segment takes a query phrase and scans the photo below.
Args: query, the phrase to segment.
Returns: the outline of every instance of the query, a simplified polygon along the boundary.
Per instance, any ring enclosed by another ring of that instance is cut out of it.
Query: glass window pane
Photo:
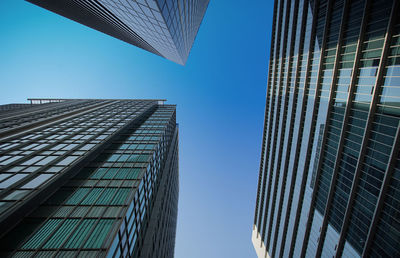
[[[24,189],[35,188],[42,184],[54,175],[48,174],[42,174],[40,175],[29,182],[20,188]]]

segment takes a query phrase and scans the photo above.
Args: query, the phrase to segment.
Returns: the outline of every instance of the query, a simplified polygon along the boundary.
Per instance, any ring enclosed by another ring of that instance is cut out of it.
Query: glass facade
[[[126,0],[96,0],[83,2],[72,0],[65,1],[43,0],[27,0],[33,3],[60,14],[83,24],[89,26],[135,45],[180,64],[185,64],[204,15],[208,5],[209,0],[140,0],[136,1]]]
[[[1,161],[0,224],[1,232],[0,251],[3,256],[28,257],[39,256],[140,257],[144,255],[151,256],[157,250],[159,257],[173,257],[174,250],[178,195],[178,136],[175,106],[162,104],[157,100],[66,100],[56,103],[36,104],[22,110],[10,110],[0,113],[0,119],[14,125],[3,129],[0,134]],[[42,113],[50,114],[43,119]]]
[[[400,80],[399,1],[393,0],[275,0],[269,67],[265,117],[258,187],[252,241],[259,257],[341,257],[382,256],[399,257],[400,233],[398,216],[400,209],[398,161],[400,153]]]

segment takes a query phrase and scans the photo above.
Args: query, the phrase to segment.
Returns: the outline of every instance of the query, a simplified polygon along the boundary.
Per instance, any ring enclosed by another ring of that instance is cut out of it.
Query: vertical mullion
[[[361,24],[357,45],[352,72],[351,81],[349,87],[349,92],[346,103],[348,103],[346,106],[341,130],[340,139],[338,145],[337,153],[335,161],[335,166],[333,170],[333,177],[337,174],[339,167],[339,162],[341,158],[345,135],[345,129],[347,125],[351,108],[350,105],[352,99],[357,78],[357,70],[359,66],[360,56],[361,56],[362,40],[364,36],[366,24],[366,20],[368,8],[371,0],[366,0],[364,8],[364,15],[362,21],[362,26]],[[318,182],[319,178],[319,172],[315,181]],[[321,170],[319,166],[317,171]],[[314,188],[314,192],[316,192],[316,188]],[[315,203],[314,198],[312,204]],[[324,138],[325,140],[325,135]]]
[[[396,11],[399,5],[398,0],[393,0],[392,8],[389,20],[387,27],[382,51],[376,79],[374,87],[372,99],[370,105],[369,112],[366,124],[366,128],[364,134],[361,146],[360,154],[358,159],[356,168],[347,205],[344,219],[342,229],[340,235],[337,251],[336,257],[340,256],[343,250],[345,239],[346,232],[349,225],[352,208],[356,193],[356,189],[358,185],[361,169],[366,152],[368,139],[370,134],[371,128],[375,113],[377,101],[378,101],[378,94],[380,90],[383,78],[384,71],[386,64],[386,60],[388,55],[392,30],[397,13]]]
[[[387,191],[388,191],[390,181],[392,177],[393,172],[396,160],[399,153],[400,143],[400,124],[398,124],[397,129],[396,135],[394,140],[394,144],[392,149],[390,155],[388,166],[385,173],[382,185],[375,209],[373,217],[369,231],[367,237],[365,246],[362,254],[362,258],[368,256],[369,250],[371,247],[374,236],[376,232],[376,228],[378,224],[384,203]]]
[[[291,110],[291,117],[289,127],[289,135],[285,135],[286,130],[287,116],[287,109],[288,101],[290,101],[289,96],[289,84],[291,84],[292,61],[294,53],[295,40],[297,24],[297,16],[298,10],[299,0],[295,0],[292,11],[291,8],[287,8],[287,22],[285,35],[287,35],[289,26],[291,26],[290,44],[289,55],[287,55],[286,61],[288,62],[286,76],[286,85],[284,105],[283,122],[284,122],[281,127],[281,132],[280,145],[278,153],[282,153],[284,145],[284,139],[288,136],[287,149],[291,144],[291,136],[293,133],[293,119],[295,115],[293,112],[295,107],[294,102]],[[280,198],[278,207],[277,220],[274,237],[271,256],[275,256],[276,247],[280,223],[283,203],[285,195],[284,196],[284,191],[286,184],[288,156],[290,156],[286,153],[285,163],[280,194],[279,193]],[[278,161],[277,174],[280,170],[282,159],[281,161],[282,156],[279,154]],[[293,11],[292,24],[289,24],[290,18],[290,13]],[[294,101],[295,96],[293,88],[293,97],[292,102]],[[291,0],[289,1],[288,6],[292,6]]]
[[[281,152],[283,137],[284,130],[283,126],[285,119],[286,113],[284,108],[281,122],[281,110],[286,104],[286,97],[282,104],[282,100],[283,96],[287,94],[287,88],[286,86],[285,92],[286,94],[283,94],[283,89],[281,94],[278,97],[277,114],[276,118],[277,118],[274,141],[274,156],[270,163],[271,165],[270,171],[273,171],[275,168],[275,176],[274,189],[272,199],[271,209],[269,211],[270,215],[269,224],[266,247],[269,250],[270,244],[271,233],[273,229],[273,224],[275,213],[275,207],[277,195],[277,191],[279,183],[279,175],[280,177],[279,168],[279,164],[281,155],[276,156],[276,154]],[[286,52],[287,46],[286,42],[283,42],[281,57],[280,71],[279,80],[279,89],[283,88],[284,83],[283,80],[283,72],[285,68],[287,59],[286,56]],[[290,15],[290,9],[292,0],[286,0],[286,5],[285,22],[284,20],[285,25],[283,34],[284,38],[288,38],[287,37]],[[276,157],[278,160],[277,165],[278,166],[274,166]],[[280,139],[278,139],[278,134],[279,128],[280,126]],[[279,144],[278,153],[276,150]],[[287,74],[286,75],[287,80]],[[281,90],[278,91],[281,92]]]
[[[318,97],[319,91],[321,84],[321,75],[323,71],[322,66],[323,68],[324,53],[326,45],[327,34],[329,22],[331,14],[331,9],[333,4],[333,0],[329,0],[327,4],[323,36],[322,40],[322,44],[320,50],[320,54],[319,65],[316,83],[315,92],[315,100],[313,109],[311,117],[312,121],[311,127],[310,134],[308,141],[307,153],[311,152],[313,143],[313,138],[316,136],[310,137],[315,129],[316,125],[316,116],[318,115],[317,107],[320,103],[319,102],[320,97]],[[307,248],[307,244],[309,240],[309,236],[311,228],[313,211],[313,204],[315,201],[316,193],[315,187],[312,196],[312,200],[310,205],[310,209],[308,215],[307,225],[306,227],[304,243],[302,247],[301,256],[304,257]],[[308,167],[309,161],[311,155],[308,154],[306,157],[304,172],[308,171]],[[318,181],[320,175],[320,171],[317,171],[316,182]]]
[[[270,77],[270,83],[268,93],[271,92],[270,97],[271,95],[271,110],[268,114],[270,118],[268,121],[268,141],[266,154],[266,158],[263,165],[264,167],[264,180],[262,188],[261,198],[260,215],[258,219],[259,231],[262,236],[262,242],[264,239],[262,232],[263,228],[262,226],[264,210],[265,210],[264,206],[265,200],[264,201],[265,195],[266,186],[268,179],[268,175],[269,173],[267,168],[269,159],[270,151],[271,139],[273,123],[274,118],[272,112],[274,111],[275,103],[275,90],[274,83],[276,71],[276,62],[277,64],[276,58],[278,51],[275,45],[276,39],[280,33],[279,28],[276,34],[276,28],[274,25],[274,31],[273,38],[271,43],[275,49],[275,53],[273,57],[274,61],[274,67],[269,69],[274,70],[273,74],[273,78]],[[278,4],[278,0],[277,3],[274,22],[276,19],[276,15],[279,15]],[[276,25],[276,21],[274,24]]]
[[[47,127],[61,124],[68,119],[72,119],[83,115],[92,113],[98,109],[103,108],[112,104],[113,103],[107,102],[103,102],[99,103],[97,102],[87,106],[79,107],[79,110],[66,111],[66,112],[56,117],[52,117],[49,119],[40,123],[45,123],[33,128],[27,127],[19,128],[12,128],[6,131],[0,132],[0,141],[3,142],[10,141],[15,139],[19,139],[24,136],[28,134]],[[18,145],[6,150],[1,150],[0,155],[3,155],[20,148],[28,145],[34,141],[28,141],[30,142],[21,143],[21,141]],[[46,133],[48,134],[43,134],[41,138],[36,138],[35,141],[44,139],[48,136],[53,135],[50,133]],[[64,127],[53,132],[54,133],[58,132],[66,127],[65,125]],[[14,164],[18,164],[18,162],[14,162],[7,165],[10,166]],[[48,112],[52,110],[47,110],[44,112]],[[4,165],[2,169],[6,168]],[[75,108],[73,105],[71,108]]]
[[[298,102],[298,80],[300,73],[301,68],[300,66],[302,58],[300,58],[300,49],[303,49],[304,43],[304,37],[306,25],[306,20],[308,8],[308,1],[304,1],[303,5],[301,25],[301,31],[299,35],[300,36],[300,40],[298,48],[299,49],[298,54],[296,66],[296,71],[294,83],[294,92],[292,111],[292,117],[290,126],[291,130],[290,131],[289,138],[292,139],[294,134],[293,129],[293,124],[295,120],[296,112],[295,114],[297,103],[294,102],[296,98]],[[286,213],[282,239],[280,252],[278,257],[282,257],[284,249],[284,245],[286,238],[290,212],[287,212]],[[292,178],[290,184],[290,190],[288,203],[287,210],[288,211],[292,204],[293,195],[296,178],[294,171],[292,171]],[[286,150],[287,154],[285,161],[285,171],[287,171],[289,162],[290,155],[290,151],[291,141],[287,146]],[[296,32],[292,36],[292,41],[296,40],[298,12],[296,11],[296,15],[294,19],[296,22],[296,29],[292,29]],[[295,7],[296,10],[298,9],[299,1],[297,1]]]
[[[344,27],[346,23],[348,8],[350,4],[350,0],[344,0],[345,2],[343,6],[341,23],[339,32],[338,43],[336,47],[336,52],[333,70],[331,86],[329,96],[327,115],[325,124],[326,126],[329,124],[330,114],[332,110],[332,103],[334,99],[336,87],[338,79],[337,76],[342,45],[342,41],[344,32]],[[333,196],[334,191],[333,191],[336,180],[335,181],[336,174],[333,173],[327,201],[322,225],[321,234],[317,249],[316,256],[320,256],[321,254],[324,240],[325,232],[327,226],[329,209]],[[317,171],[319,172],[319,177],[323,161],[324,149],[326,143],[328,130],[324,130],[323,135],[322,141],[321,145],[320,156],[318,163]],[[313,202],[311,202],[311,209],[315,209],[313,207],[315,203],[318,189],[317,187],[314,187],[313,196]],[[318,182],[316,178],[315,182]],[[328,20],[325,22],[329,22]]]
[[[35,248],[34,252],[38,253],[40,249],[41,251],[41,247],[45,245],[50,238],[54,235],[68,218],[69,217],[65,216],[59,220],[62,220],[58,226],[54,228],[50,235],[47,236],[42,242],[39,247]],[[23,242],[21,242],[20,246],[22,246],[30,240],[32,236],[36,234],[37,230],[35,230],[29,234]],[[126,125],[118,130],[119,131],[114,132],[115,137],[116,137],[126,130],[129,126],[130,125]],[[146,105],[141,107],[142,108],[146,108],[143,112],[142,114],[146,113],[147,111],[151,110],[152,107],[154,107],[154,104],[150,106]],[[52,219],[54,219],[50,216],[43,221],[41,225],[42,225]],[[65,205],[67,199],[65,199],[58,207],[66,206]],[[96,125],[100,123],[106,121],[103,119],[96,124]],[[75,210],[79,205],[78,203],[72,210]],[[125,107],[124,111],[130,110],[129,109],[129,107]],[[18,250],[19,249],[16,249],[12,252],[15,254]],[[117,104],[119,103],[114,101],[110,104]],[[90,193],[88,192],[82,199],[81,201]],[[125,106],[121,106],[121,105],[116,108],[122,108]],[[90,189],[94,189],[94,186],[91,186]],[[78,220],[82,221],[84,217],[83,217]],[[107,127],[111,128],[114,124]],[[137,116],[134,120],[138,119],[138,117]],[[79,223],[75,226],[78,227]],[[128,124],[132,124],[132,120],[131,122]],[[68,237],[65,241],[68,240],[69,236]],[[128,117],[129,115],[125,116]],[[113,140],[108,139],[111,141]],[[139,121],[141,121],[140,118]],[[75,188],[78,189],[80,188]],[[76,192],[75,190],[74,193]]]
[[[71,100],[73,101],[67,101],[63,103],[57,103],[50,105],[39,105],[31,109],[15,110],[2,115],[0,113],[0,122],[1,126],[0,132],[2,133],[19,126],[23,123],[18,120],[24,119],[29,125],[35,123],[39,120],[44,118],[45,119],[49,117],[57,117],[63,114],[68,113],[72,113],[71,108],[81,107],[85,107],[89,106],[91,102],[87,101]],[[46,117],[43,116],[46,112],[50,112],[50,116]],[[11,125],[8,130],[6,124]],[[96,102],[92,102],[92,105],[96,104]],[[42,117],[36,117],[42,115]]]
[[[305,120],[305,116],[307,97],[307,87],[309,80],[308,74],[309,74],[311,63],[311,53],[315,46],[313,43],[316,36],[315,34],[317,19],[317,12],[319,0],[314,0],[314,9],[312,15],[312,22],[310,43],[309,45],[305,75],[304,87],[303,94],[303,100],[301,110],[300,124],[299,129],[298,136],[300,136],[305,132],[303,131]],[[294,248],[296,243],[296,239],[302,207],[302,205],[298,205],[296,213],[295,224],[294,222],[295,228],[293,232],[290,250],[289,257],[293,257]],[[301,146],[301,141],[298,139],[296,147],[295,161],[292,173],[298,169],[298,164]],[[303,173],[300,191],[299,200],[303,200],[305,189],[306,182],[307,178],[307,174],[304,170]],[[309,1],[305,1],[303,9],[306,14],[311,7]],[[304,35],[302,35],[302,41],[306,40]],[[308,14],[307,17],[308,20]]]
[[[269,99],[271,95],[270,93],[271,81],[271,75],[268,71],[268,79],[266,95],[266,103],[264,119],[264,123],[262,143],[261,156],[259,174],[258,186],[257,190],[256,205],[254,219],[254,225],[256,225],[259,212],[259,202],[264,200],[260,197],[260,193],[261,185],[265,185],[266,184],[262,184],[263,178],[265,181],[266,172],[265,174],[264,167],[264,162],[265,148],[267,129],[267,125],[269,114]],[[275,14],[276,16],[277,1],[275,1],[274,8],[273,30],[272,34],[270,52],[269,63],[268,68],[270,72],[271,68],[273,57],[273,53],[274,45],[273,47],[275,28],[276,19]]]
[[[266,204],[264,208],[265,212],[264,221],[262,228],[262,233],[261,233],[263,242],[265,239],[266,223],[268,216],[266,215],[268,210],[270,199],[271,185],[273,177],[273,170],[270,168],[273,167],[273,159],[275,152],[273,153],[268,153],[271,157],[269,158],[270,164],[269,169],[266,171],[269,175]],[[276,41],[275,58],[274,77],[276,78],[278,67],[276,60],[279,59],[280,54],[281,35],[281,31],[282,17],[283,7],[285,0],[281,0],[279,10],[278,31]],[[279,121],[279,117],[275,116],[279,111],[280,96],[279,89],[274,83],[273,88],[273,92],[277,88],[278,100],[276,111],[276,114],[272,116],[275,122],[274,137],[271,145],[272,128],[274,123],[272,122],[270,123],[269,142],[269,146],[272,145],[273,150],[276,144],[276,134],[277,128]],[[274,93],[272,95],[274,106],[276,97]],[[271,110],[273,112],[275,105]],[[268,246],[268,238],[266,246]],[[267,163],[265,168],[267,170]],[[281,63],[282,66],[282,60]]]
[[[71,140],[75,136],[83,132],[88,131],[86,130],[92,126],[89,125],[81,128],[84,128],[74,133],[69,135],[63,139],[49,145],[42,149],[39,149],[30,154],[7,165],[2,167],[1,170],[5,170],[10,167],[20,164],[24,161],[28,160],[38,155],[42,155],[43,151],[49,150],[53,147],[65,140]],[[30,181],[38,175],[42,174],[43,170],[48,168],[49,164],[40,166],[42,168],[34,172],[32,172],[26,177],[3,189],[0,194],[0,199],[7,195],[16,188],[21,186]],[[68,156],[84,145],[87,144],[88,140],[84,141],[86,142],[81,143],[76,147],[68,151],[63,155],[60,156],[52,161],[51,160],[50,166],[57,164],[61,160]],[[88,112],[80,113],[74,116],[81,116],[85,114],[90,114],[95,111],[101,108],[104,108],[112,104],[112,103],[105,105],[89,110]],[[45,140],[51,133],[43,136],[37,139],[31,140],[30,139],[29,143],[39,142],[41,140]],[[65,126],[52,133],[58,133],[67,127]],[[73,126],[77,126],[81,124],[81,122],[76,122]],[[57,125],[61,124],[64,120],[56,124]],[[52,125],[49,125],[45,128],[48,128]],[[91,117],[95,117],[94,113]],[[110,118],[111,116],[106,117]],[[27,144],[23,144],[26,146]]]

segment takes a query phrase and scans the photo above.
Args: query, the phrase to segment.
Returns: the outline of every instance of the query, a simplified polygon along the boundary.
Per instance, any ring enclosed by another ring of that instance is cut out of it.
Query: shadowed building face
[[[259,257],[400,257],[400,237],[399,222],[400,198],[400,138],[400,19],[399,0],[275,0],[264,131],[253,233],[253,242]]]
[[[61,256],[122,257],[173,257],[174,253],[179,184],[178,171],[178,130],[174,105],[166,105],[160,100],[65,100],[42,99],[33,101],[31,105],[12,105],[0,106],[0,251],[2,257],[12,255],[29,257],[47,255],[57,257]]]
[[[129,0],[92,0],[88,1],[72,0],[26,0],[28,1],[73,20],[134,45],[175,62],[184,65],[186,61],[195,38],[208,5],[209,0],[141,0],[137,1]]]

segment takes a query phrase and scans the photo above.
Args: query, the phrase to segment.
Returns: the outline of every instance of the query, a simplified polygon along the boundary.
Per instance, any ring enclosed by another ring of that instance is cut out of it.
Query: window
[[[42,174],[40,175],[29,182],[20,188],[25,189],[36,188],[42,184],[54,175],[48,174]]]
[[[0,188],[6,188],[20,180],[28,175],[29,174],[17,174],[9,178],[1,183],[0,184]]]

